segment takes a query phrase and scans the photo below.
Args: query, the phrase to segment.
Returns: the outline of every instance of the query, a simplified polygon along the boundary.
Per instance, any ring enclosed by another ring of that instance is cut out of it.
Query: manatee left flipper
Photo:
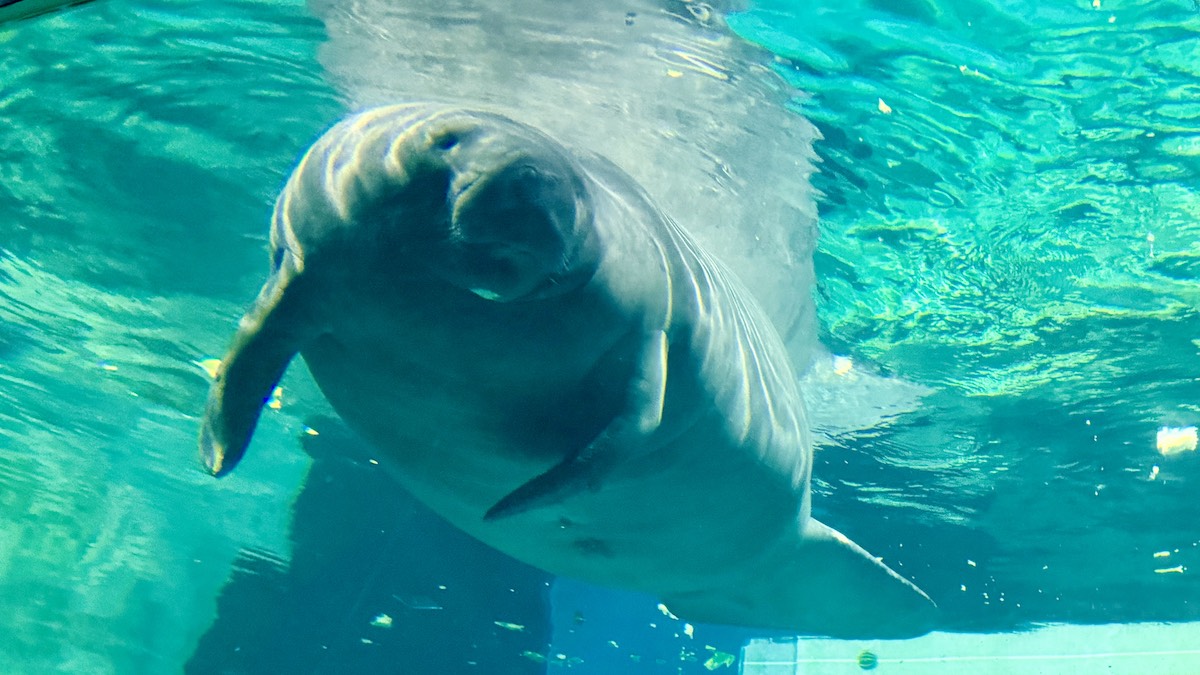
[[[278,270],[266,283],[252,307],[240,321],[239,328],[211,386],[199,438],[200,453],[208,471],[216,477],[230,472],[245,453],[264,405],[289,364],[312,333],[312,325],[302,311],[295,277]]]
[[[638,371],[630,387],[624,413],[618,416],[587,446],[507,494],[488,510],[483,519],[491,521],[519,514],[537,508],[556,504],[570,496],[586,490],[596,490],[611,470],[637,453],[648,449],[647,439],[658,430],[662,421],[667,374],[668,341],[665,331],[659,330],[652,335],[643,348]]]

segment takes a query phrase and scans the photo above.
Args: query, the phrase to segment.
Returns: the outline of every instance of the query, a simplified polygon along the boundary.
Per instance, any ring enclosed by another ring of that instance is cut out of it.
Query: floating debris
[[[689,623],[684,623],[684,634],[689,638],[694,639],[694,626]]]
[[[219,371],[222,361],[219,359],[211,358],[191,362],[195,365],[202,369],[210,379],[215,379]]]
[[[657,607],[659,611],[669,618],[673,620],[678,620],[678,617],[672,613],[670,611],[664,603],[658,603]]]
[[[719,668],[728,667],[732,667],[736,660],[735,656],[730,653],[723,652],[711,646],[706,645],[706,649],[713,652],[703,665],[708,671],[713,671]]]
[[[1198,443],[1198,436],[1197,427],[1190,426],[1177,428],[1173,427],[1162,427],[1157,433],[1156,445],[1159,453],[1164,456],[1172,456],[1188,451],[1196,451]]]
[[[838,376],[844,376],[850,373],[853,368],[853,361],[851,357],[834,355],[832,360],[833,370],[834,374]]]
[[[441,610],[445,608],[430,598],[422,596],[416,596],[407,598],[393,593],[392,597],[406,607],[415,610]]]
[[[1174,567],[1168,568],[1162,568],[1154,570],[1156,574],[1161,574],[1178,573],[1182,574],[1186,569],[1183,565],[1179,565]]]
[[[1160,469],[1158,465],[1153,465],[1151,471],[1149,475],[1148,480],[1152,481],[1156,479],[1160,473]]]
[[[563,653],[557,653],[553,655],[545,655],[533,651],[527,650],[520,653],[522,656],[537,663],[560,667],[565,666],[569,668],[582,664],[584,660],[578,657],[569,657]]]
[[[1162,558],[1169,557],[1172,553],[1169,551],[1158,551],[1153,554],[1153,557],[1158,558]]]
[[[278,410],[282,408],[282,403],[283,391],[282,387],[276,387],[273,391],[267,405],[270,409]]]
[[[115,365],[107,361],[101,361],[97,364],[101,369],[110,372],[114,372],[118,370],[118,366]]]
[[[878,109],[881,113],[886,114],[891,114],[894,110],[887,104],[886,104],[882,98],[878,98]]]
[[[381,613],[373,618],[370,623],[370,626],[382,628],[391,628],[393,625],[393,618],[385,613]]]
[[[318,436],[320,432],[310,427],[304,426],[303,430],[306,435],[313,436]]]
[[[498,627],[511,631],[518,632],[522,632],[526,629],[524,625],[501,621],[494,621],[493,623]]]

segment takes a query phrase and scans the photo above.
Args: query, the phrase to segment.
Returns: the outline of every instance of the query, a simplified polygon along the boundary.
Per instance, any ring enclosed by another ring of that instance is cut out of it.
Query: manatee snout
[[[592,240],[590,198],[586,185],[572,159],[554,143],[504,119],[480,114],[431,119],[392,149],[410,184],[406,192],[415,200],[442,201],[444,207],[427,213],[437,231],[429,261],[436,275],[487,300],[508,301],[545,297],[590,275],[595,266],[594,254],[589,255]]]

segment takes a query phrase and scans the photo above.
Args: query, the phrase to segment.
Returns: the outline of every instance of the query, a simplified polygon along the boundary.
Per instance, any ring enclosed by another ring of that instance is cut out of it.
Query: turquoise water
[[[904,567],[924,584],[928,573],[942,584],[939,604],[981,630],[1023,620],[1098,621],[1196,619],[1200,590],[1190,574],[1154,574],[1154,570],[1195,563],[1195,504],[1187,497],[1197,477],[1194,456],[1163,458],[1154,452],[1157,429],[1195,424],[1200,360],[1200,165],[1199,12],[1192,2],[1072,3],[850,3],[799,11],[789,3],[767,3],[734,19],[738,32],[787,58],[775,70],[812,95],[796,100],[796,108],[815,121],[826,139],[816,147],[825,160],[813,183],[824,193],[818,269],[821,323],[826,342],[938,389],[914,418],[878,438],[860,439],[851,459],[835,457],[816,475],[830,484],[829,502],[843,502],[847,484],[860,493],[853,500],[907,509],[907,520],[935,531],[915,538],[928,550],[927,571]]]
[[[660,3],[687,42],[621,37],[589,46],[607,65],[590,71],[544,45],[564,25],[626,28],[625,8],[528,11],[532,31],[505,30],[476,50],[439,37],[513,16],[434,20],[418,11],[380,16],[374,3],[231,2],[203,7],[172,1],[108,0],[0,27],[0,333],[0,669],[4,672],[214,672],[541,672],[544,658],[587,672],[697,672],[717,650],[734,653],[746,633],[697,625],[694,640],[649,600],[556,581],[490,553],[443,526],[370,474],[369,453],[338,424],[301,368],[285,379],[283,405],[262,423],[251,458],[227,481],[201,473],[193,446],[208,379],[194,362],[219,355],[266,269],[266,224],[272,201],[295,159],[320,131],[350,108],[407,93],[430,97],[450,78],[462,95],[509,107],[529,95],[525,115],[565,137],[580,120],[597,120],[592,132],[676,214],[689,208],[679,186],[712,180],[715,212],[741,230],[810,223],[803,117],[815,124],[820,238],[813,258],[820,343],[868,369],[930,389],[915,410],[873,425],[833,424],[816,458],[817,513],[912,578],[940,603],[950,629],[1001,632],[1047,622],[1105,623],[1200,620],[1199,461],[1194,451],[1163,458],[1154,447],[1158,428],[1197,425],[1200,413],[1200,9],[1191,2],[1012,3],[952,2],[761,3],[729,14],[692,3]],[[774,278],[776,249],[742,251],[759,287],[808,279],[801,264]],[[362,46],[378,43],[433,56],[405,71]],[[655,12],[639,5],[630,27],[663,30]],[[628,104],[587,108],[577,102],[600,91]],[[666,136],[687,166],[644,146]],[[794,304],[804,326],[804,287],[774,293]],[[695,86],[656,100],[666,81]],[[517,83],[495,79],[500,55]]]

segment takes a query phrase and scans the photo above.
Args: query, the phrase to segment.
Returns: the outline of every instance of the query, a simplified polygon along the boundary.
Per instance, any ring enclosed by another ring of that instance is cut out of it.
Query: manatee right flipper
[[[244,454],[252,436],[263,406],[278,383],[288,365],[312,333],[311,324],[298,309],[296,277],[286,278],[283,270],[277,270],[262,289],[254,305],[241,320],[232,345],[223,360],[210,389],[199,440],[200,453],[208,471],[216,477],[230,472]]]

